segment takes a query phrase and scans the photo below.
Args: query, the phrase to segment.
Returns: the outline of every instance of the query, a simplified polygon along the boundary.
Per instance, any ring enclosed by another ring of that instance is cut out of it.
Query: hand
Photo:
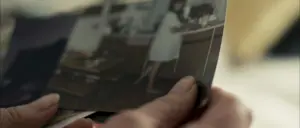
[[[41,98],[36,101],[29,104],[15,107],[7,108],[0,108],[0,128],[39,128],[46,124],[49,119],[51,119],[56,112],[58,107],[59,95],[55,94],[51,94]],[[93,122],[89,120],[84,119],[81,119],[66,127],[69,128],[92,128]]]
[[[212,102],[209,107],[209,108],[204,114],[202,118],[194,121],[192,121],[187,124],[186,124],[184,128],[250,128],[252,120],[252,117],[251,110],[245,106],[233,95],[222,90],[218,88],[213,88],[212,93]]]
[[[219,89],[212,89],[212,103],[209,108],[201,119],[189,121],[183,125],[181,125],[184,120],[187,119],[193,107],[197,91],[194,79],[191,77],[187,77],[176,84],[176,86],[165,96],[160,98],[137,109],[125,112],[115,116],[106,123],[103,128],[114,128],[118,127],[127,128],[172,128],[181,126],[184,128],[249,128],[251,121],[251,114],[249,110],[237,100],[234,96]],[[30,104],[21,106],[4,109],[5,108],[0,109],[0,126],[4,128],[38,128],[42,126],[53,116],[57,109],[59,96],[55,94],[52,94],[44,97]],[[82,119],[66,127],[69,128],[91,128],[93,124],[93,121]]]
[[[190,77],[186,77],[177,83],[173,89],[165,96],[160,98],[137,109],[127,111],[113,117],[106,122],[101,128],[166,128],[175,128],[179,127],[186,128],[249,128],[251,123],[251,119],[252,119],[250,110],[246,107],[233,95],[216,88],[212,89],[212,102],[206,112],[201,118],[194,120],[187,121],[186,123],[183,123],[189,116],[194,105],[194,102],[196,98],[197,91],[194,78]]]

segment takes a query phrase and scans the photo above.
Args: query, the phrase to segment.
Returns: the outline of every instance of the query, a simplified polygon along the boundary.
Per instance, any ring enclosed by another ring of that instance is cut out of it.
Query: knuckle
[[[8,124],[18,123],[15,121],[22,121],[22,117],[20,113],[19,113],[15,107],[11,108],[6,108],[8,109],[3,108],[3,110],[1,107],[0,112],[0,121],[1,125],[3,122],[3,125],[10,125]]]
[[[133,110],[127,110],[125,111],[124,111],[116,115],[111,117],[111,118],[108,119],[108,122],[115,121],[126,122],[130,121],[130,122],[135,120],[134,116],[135,114]]]
[[[226,104],[231,105],[238,104],[240,101],[234,94],[227,92],[219,88],[215,88],[214,90],[216,94],[218,94],[220,97],[220,101],[223,101],[223,103],[225,102]]]
[[[164,105],[167,107],[173,106],[171,105],[174,104],[175,101],[171,98],[167,96],[159,98],[156,100],[163,105]]]
[[[211,91],[213,91],[218,94],[225,92],[224,91],[224,90],[220,88],[215,87],[211,89],[213,90]]]
[[[112,117],[112,119],[120,119],[118,118],[125,119],[132,118],[135,113],[133,110],[125,110],[121,112],[117,115]]]
[[[241,103],[236,105],[238,106],[238,109],[236,109],[237,114],[241,117],[242,117],[243,120],[247,122],[252,122],[253,116],[253,111],[249,108]]]
[[[173,110],[175,106],[176,107],[177,106],[173,104],[176,104],[173,102],[175,101],[171,99],[166,97],[161,97],[163,98],[158,98],[157,101],[161,106],[163,108],[165,109],[163,110]]]
[[[8,118],[9,117],[13,120],[22,120],[22,116],[21,115],[17,109],[18,108],[12,107],[14,108],[8,108],[7,110],[8,114]]]
[[[125,111],[119,114],[112,117],[105,122],[105,127],[114,128],[121,128],[121,127],[126,128],[130,128],[141,127],[139,126],[145,122],[143,121],[145,117],[141,114],[136,112],[137,111],[129,110],[129,111]]]
[[[158,101],[158,103],[159,101],[161,105],[164,106],[165,109],[172,110],[178,110],[180,108],[181,102],[179,99],[180,99],[180,98],[170,95],[168,96],[162,97],[157,99]]]
[[[230,104],[236,104],[240,103],[240,101],[235,95],[231,94],[227,94],[226,98],[226,102]]]
[[[175,99],[176,98],[168,97],[164,97],[157,99],[158,106],[162,109],[159,109],[160,112],[157,112],[161,114],[168,115],[180,114],[181,110],[182,111],[181,109],[183,108],[181,103],[179,103],[181,102]],[[164,115],[160,115],[162,116]]]
[[[130,115],[135,112],[133,111],[135,110],[130,109],[126,109],[128,110],[123,110],[119,112],[119,115]]]

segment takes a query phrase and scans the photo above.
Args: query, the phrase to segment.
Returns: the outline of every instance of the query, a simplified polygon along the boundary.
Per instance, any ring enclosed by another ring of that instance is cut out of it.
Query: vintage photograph
[[[113,112],[126,108],[133,108],[157,97],[166,94],[179,79],[185,76],[190,75],[194,76],[200,82],[205,85],[210,86],[212,81],[217,61],[223,33],[226,5],[226,1],[222,0],[154,0],[135,4],[115,5],[109,2],[104,6],[79,17],[76,22],[70,35],[67,40],[67,46],[54,75],[49,84],[49,91],[59,92],[62,96],[61,107],[66,109],[89,110],[97,110]]]

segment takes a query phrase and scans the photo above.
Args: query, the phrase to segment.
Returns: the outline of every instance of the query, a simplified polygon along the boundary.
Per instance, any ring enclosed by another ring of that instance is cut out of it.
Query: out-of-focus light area
[[[300,63],[299,54],[300,48],[299,46],[300,42],[299,38],[300,32],[299,22],[300,18],[299,12],[299,0],[266,0],[262,1],[258,0],[228,0],[227,16],[223,40],[223,44],[214,80],[214,85],[222,88],[237,95],[242,101],[253,110],[254,118],[252,128],[299,128],[299,81]]]
[[[253,128],[298,128],[299,126],[299,67],[299,58],[295,58],[267,60],[253,65],[234,70],[226,65],[226,58],[222,57],[219,62],[214,80],[214,85],[222,88],[236,95],[248,106],[253,110],[254,117]]]

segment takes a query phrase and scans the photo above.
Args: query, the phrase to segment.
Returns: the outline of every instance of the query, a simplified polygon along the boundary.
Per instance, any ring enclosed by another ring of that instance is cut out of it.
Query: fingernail
[[[46,96],[41,99],[42,104],[43,103],[47,103],[48,104],[44,106],[44,109],[47,109],[57,105],[58,104],[60,99],[60,95],[58,94],[50,94]]]
[[[174,93],[185,93],[190,91],[193,87],[194,85],[195,87],[195,81],[194,77],[190,76],[188,76],[183,78],[171,89],[171,91],[169,92]]]

